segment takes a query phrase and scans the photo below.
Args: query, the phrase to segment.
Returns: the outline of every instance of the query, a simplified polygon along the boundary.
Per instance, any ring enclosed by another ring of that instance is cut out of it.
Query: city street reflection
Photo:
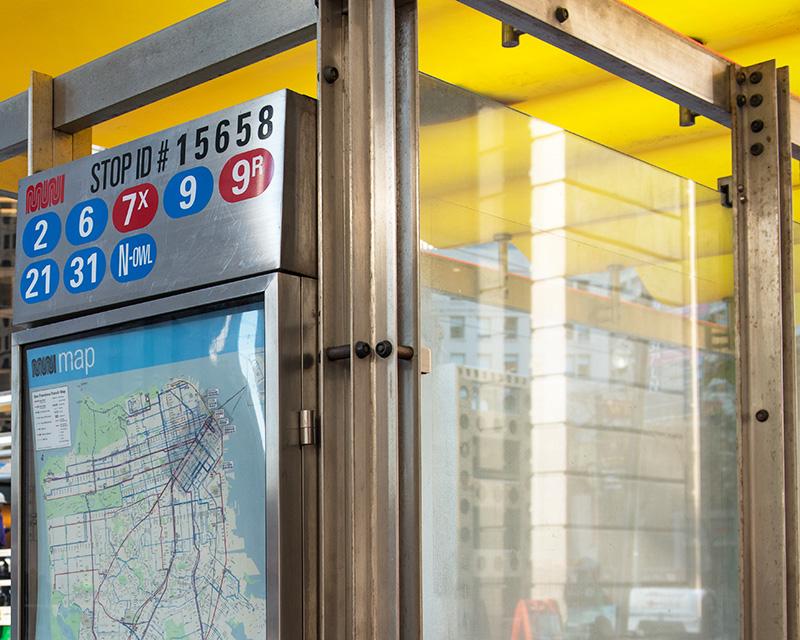
[[[433,372],[423,379],[423,585],[425,637],[437,640],[587,640],[620,638],[733,640],[739,637],[739,550],[735,382],[731,302],[733,294],[732,219],[716,192],[431,78],[421,77],[422,341],[433,349]]]

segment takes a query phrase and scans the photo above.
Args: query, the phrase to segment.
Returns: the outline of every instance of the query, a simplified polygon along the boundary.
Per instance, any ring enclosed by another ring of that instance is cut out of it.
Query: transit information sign
[[[14,321],[19,324],[117,304],[278,269],[314,277],[316,268],[315,225],[315,101],[284,90],[30,177],[20,182]]]
[[[265,639],[267,611],[265,413],[265,315],[263,302],[130,329],[114,331],[28,349],[25,354],[30,423],[32,427],[38,544],[37,638],[75,640],[172,638]]]

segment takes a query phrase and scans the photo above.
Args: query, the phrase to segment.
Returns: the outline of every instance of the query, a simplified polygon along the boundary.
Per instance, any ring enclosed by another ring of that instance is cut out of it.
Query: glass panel
[[[714,191],[437,80],[421,78],[421,197],[423,341],[434,350],[433,373],[423,378],[423,544],[425,637],[437,640],[534,640],[617,638],[738,638],[738,501],[735,385],[731,321],[733,288],[732,219]]]

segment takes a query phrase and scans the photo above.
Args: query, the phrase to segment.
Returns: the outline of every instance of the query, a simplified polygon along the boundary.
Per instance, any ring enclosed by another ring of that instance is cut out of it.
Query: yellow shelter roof
[[[498,22],[453,0],[420,0],[420,64],[422,71],[502,102],[561,127],[709,185],[729,170],[728,136],[724,128],[701,118],[695,127],[681,130],[677,125],[677,108],[668,102],[538,40],[524,35],[518,48],[501,48]],[[0,100],[25,90],[32,68],[55,76],[217,4],[219,0],[140,0],[124,3],[90,0],[79,3],[32,0],[2,3],[0,14],[4,26],[4,64],[0,73]],[[632,0],[627,4],[685,34],[703,40],[709,47],[744,65],[772,58],[791,67],[793,85],[800,88],[800,4],[793,0],[756,3],[743,0],[708,0],[702,3],[686,0]],[[309,44],[96,127],[94,137],[96,144],[109,146],[284,86],[313,96],[316,82],[314,44]]]
[[[510,106],[515,109],[708,186],[714,186],[718,177],[730,174],[730,139],[728,129],[700,117],[693,128],[678,127],[678,106],[531,37],[523,36],[518,48],[501,48],[499,22],[453,0],[420,0],[420,67],[423,72]],[[126,3],[91,0],[75,3],[35,0],[2,3],[0,18],[7,27],[4,33],[5,64],[0,69],[0,100],[25,90],[32,68],[55,76],[217,4],[216,0],[138,0]],[[516,140],[505,133],[503,190],[493,198],[475,192],[474,166],[448,171],[444,148],[454,157],[465,158],[476,151],[476,123],[456,119],[427,128],[421,161],[423,191],[438,201],[435,223],[423,224],[423,238],[435,246],[454,246],[485,241],[497,233],[512,233],[519,248],[532,256],[537,230],[531,227],[530,130]],[[572,241],[595,237],[595,252],[575,253],[576,264],[563,265],[568,273],[602,266],[610,260],[604,253],[616,253],[621,264],[637,265],[643,279],[662,280],[663,300],[674,299],[682,283],[665,284],[682,270],[686,256],[676,244],[676,214],[650,194],[632,197],[627,206],[640,212],[632,219],[610,195],[634,164],[597,184],[583,176],[563,176],[564,219],[560,229]],[[630,0],[629,5],[744,65],[775,58],[780,65],[789,65],[794,86],[800,88],[800,4],[795,0],[756,3],[743,0],[669,0]],[[283,87],[313,96],[316,91],[316,43],[309,43],[94,127],[93,142],[105,148]],[[710,214],[697,255],[698,277],[709,272],[707,298],[719,299],[733,285],[713,275],[729,271],[730,240],[721,239],[726,222]],[[21,174],[24,164],[18,158],[6,164]],[[631,240],[633,232],[649,238],[648,242]],[[715,208],[709,195],[698,206]],[[795,191],[795,210],[800,212],[800,192]],[[566,144],[573,149],[580,144],[570,137]]]

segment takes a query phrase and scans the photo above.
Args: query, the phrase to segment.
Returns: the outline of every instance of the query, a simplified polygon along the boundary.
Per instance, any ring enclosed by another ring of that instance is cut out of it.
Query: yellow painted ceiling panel
[[[501,28],[499,22],[454,0],[420,0],[420,18],[419,47],[420,68],[423,72],[507,104],[524,101],[533,97],[559,93],[605,80],[608,75],[597,68],[530,37],[523,36],[518,47],[509,50],[501,47]]]
[[[700,38],[713,48],[722,51],[746,44],[797,32],[797,26],[800,22],[800,4],[795,0],[776,0],[768,2],[755,2],[751,0],[707,0],[703,2],[692,2],[685,0],[627,0],[626,4],[673,29],[694,38]]]
[[[699,141],[727,135],[724,129],[701,118],[695,128],[678,128],[675,105],[526,35],[517,49],[502,49],[498,22],[453,0],[420,0],[420,63],[422,71],[507,104],[584,136],[713,186],[718,176],[729,171],[729,150],[718,144],[705,144]],[[48,38],[31,38],[27,29],[8,29],[4,34],[4,48],[11,52],[10,63],[4,66],[0,99],[25,89],[32,68],[56,75],[216,4],[219,0],[172,0],[167,3],[145,0],[122,3],[88,0],[78,4],[40,0],[3,2],[0,15],[4,24],[36,24],[37,31],[48,34]],[[744,64],[775,56],[781,64],[791,64],[795,85],[800,86],[800,4],[795,0],[777,0],[771,3],[671,0],[632,0],[629,5],[690,36],[702,38],[711,47]],[[285,86],[310,95],[315,94],[315,54],[313,44],[304,46],[95,128],[94,141],[101,146],[113,145]],[[683,144],[687,150],[703,147],[715,156],[689,153],[681,159]]]
[[[0,21],[2,25],[3,63],[1,72],[0,101],[25,90],[29,83],[31,69],[56,76],[187,18],[221,2],[221,0],[137,0],[116,1],[112,0],[83,0],[76,2],[53,0],[3,0],[0,4]]]
[[[678,127],[678,109],[674,104],[529,36],[522,36],[519,47],[504,50],[500,44],[500,28],[498,22],[453,0],[428,0],[422,3],[420,33],[420,67],[427,73],[515,107],[531,115],[637,157],[647,157],[648,161],[714,187],[717,177],[730,173],[730,148],[714,147],[719,157],[691,155],[678,163],[676,149],[685,144],[687,150],[699,140],[727,134],[725,128],[701,118],[693,128]],[[790,65],[793,86],[800,87],[800,4],[795,0],[779,0],[773,3],[715,0],[700,3],[686,0],[634,0],[628,4],[684,34],[702,39],[713,49],[745,65],[776,57],[780,65]]]
[[[679,301],[684,294],[686,268],[677,210],[662,193],[646,192],[643,181],[630,178],[636,170],[578,153],[569,159],[574,175],[561,176],[564,219],[560,225],[533,218],[533,210],[547,212],[547,207],[536,207],[530,183],[533,172],[528,120],[523,118],[496,139],[492,150],[473,122],[450,121],[424,130],[422,189],[430,198],[422,226],[424,239],[442,247],[488,241],[498,233],[512,233],[515,243],[536,262],[536,246],[565,244],[586,249],[572,251],[564,272],[604,269],[613,262],[636,265],[644,281],[664,300]],[[424,72],[701,183],[714,187],[717,177],[730,174],[730,136],[724,128],[701,118],[693,128],[679,128],[677,106],[526,35],[514,50],[500,47],[500,23],[453,0],[420,0],[420,66]],[[56,75],[216,4],[218,0],[137,0],[121,4],[102,0],[68,3],[45,0],[15,1],[0,4],[0,18],[5,25],[35,25],[47,38],[30,37],[30,29],[14,28],[4,31],[5,64],[0,99],[23,91],[32,68]],[[791,67],[795,89],[800,88],[800,3],[796,0],[759,3],[743,0],[630,0],[630,5],[743,64],[774,58]],[[94,143],[109,147],[283,87],[313,96],[316,91],[316,44],[310,43],[100,125],[93,130]],[[730,288],[727,222],[713,211],[704,213],[698,267],[702,298],[717,299]],[[486,163],[492,157],[504,167],[500,178],[487,182]],[[539,184],[534,197],[552,197],[545,184]],[[453,158],[459,158],[459,171],[451,168]],[[662,190],[673,183],[664,175]],[[653,237],[664,240],[654,247]]]

